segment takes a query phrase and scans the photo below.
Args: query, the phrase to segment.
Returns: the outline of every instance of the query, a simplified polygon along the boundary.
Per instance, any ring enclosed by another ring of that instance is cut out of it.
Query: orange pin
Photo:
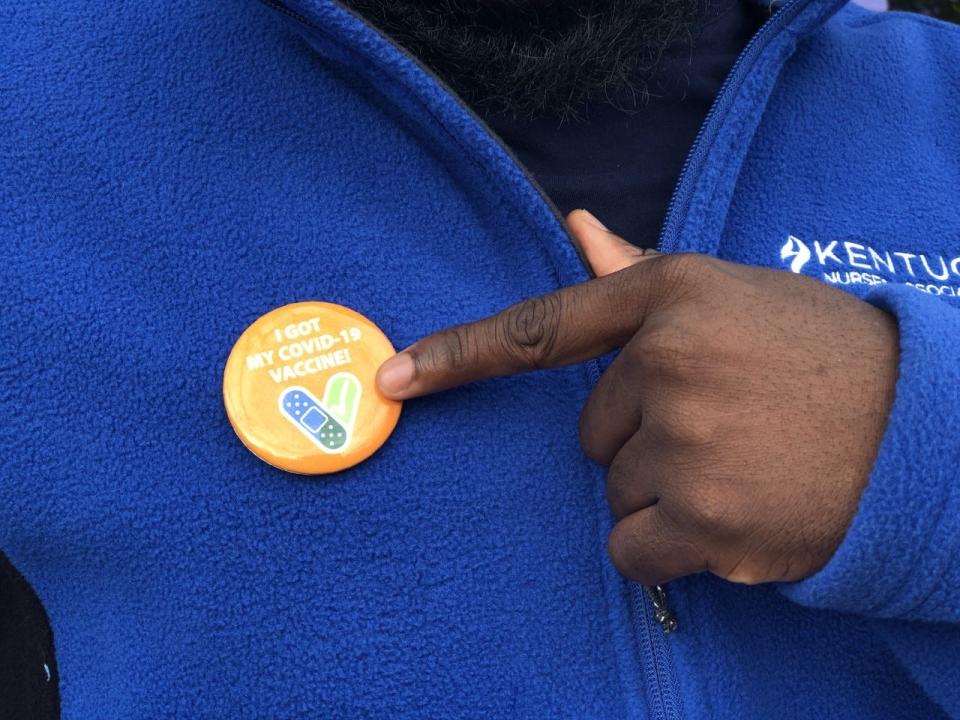
[[[223,389],[226,412],[237,435],[249,450],[266,462],[281,469],[300,474],[324,474],[338,472],[364,461],[380,448],[395,428],[403,404],[381,396],[374,381],[378,367],[396,352],[388,339],[371,321],[353,310],[332,303],[302,302],[280,307],[260,317],[241,335],[232,350],[225,366]]]

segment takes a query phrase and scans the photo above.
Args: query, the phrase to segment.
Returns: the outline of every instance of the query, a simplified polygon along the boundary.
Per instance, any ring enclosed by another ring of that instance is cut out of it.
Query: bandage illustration
[[[323,404],[304,387],[296,386],[285,389],[279,397],[279,408],[284,417],[295,426],[324,452],[335,453],[343,451],[349,443],[360,400],[361,388],[358,378],[348,373],[337,373],[326,383]]]
[[[322,405],[333,415],[338,418],[346,430],[348,438],[353,433],[354,425],[359,407],[362,387],[357,377],[350,373],[340,372],[330,377],[325,387]]]

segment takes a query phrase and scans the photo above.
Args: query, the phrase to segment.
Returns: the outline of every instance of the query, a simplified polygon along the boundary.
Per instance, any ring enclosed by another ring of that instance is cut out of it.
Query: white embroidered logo
[[[853,240],[805,241],[790,233],[779,251],[781,261],[794,273],[801,273],[812,260],[817,271],[811,274],[830,284],[844,286],[863,286],[870,287],[892,282],[906,285],[926,293],[960,299],[960,255],[953,253],[922,253],[879,249],[863,241],[857,242]]]
[[[805,264],[811,259],[812,255],[810,249],[797,237],[790,235],[781,249],[780,254],[781,260],[793,259],[790,265],[790,270],[795,273],[800,273]]]

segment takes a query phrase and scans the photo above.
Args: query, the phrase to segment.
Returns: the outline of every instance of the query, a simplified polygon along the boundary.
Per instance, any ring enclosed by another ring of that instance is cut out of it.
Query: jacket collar
[[[260,0],[290,19],[318,54],[373,88],[405,122],[414,124],[425,139],[442,151],[445,147],[458,162],[469,161],[485,180],[526,224],[530,230],[546,244],[562,284],[581,281],[587,277],[575,254],[571,263],[571,244],[557,211],[507,149],[466,106],[429,69],[356,14],[334,0]],[[713,110],[688,158],[699,160],[679,181],[664,228],[663,247],[665,251],[715,252],[739,169],[778,75],[801,39],[820,28],[847,0],[746,0],[771,9],[772,16],[741,56],[740,74],[750,81],[737,88],[724,88]]]

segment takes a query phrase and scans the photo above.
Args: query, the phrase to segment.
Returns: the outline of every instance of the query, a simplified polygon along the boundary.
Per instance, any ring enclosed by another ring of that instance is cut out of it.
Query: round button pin
[[[262,460],[281,469],[300,474],[324,474],[338,472],[364,461],[380,448],[395,428],[403,404],[380,395],[374,379],[379,366],[396,352],[388,339],[369,319],[346,307],[324,302],[301,302],[280,307],[260,317],[239,337],[230,354],[224,372],[223,394],[227,416],[243,444]]]

